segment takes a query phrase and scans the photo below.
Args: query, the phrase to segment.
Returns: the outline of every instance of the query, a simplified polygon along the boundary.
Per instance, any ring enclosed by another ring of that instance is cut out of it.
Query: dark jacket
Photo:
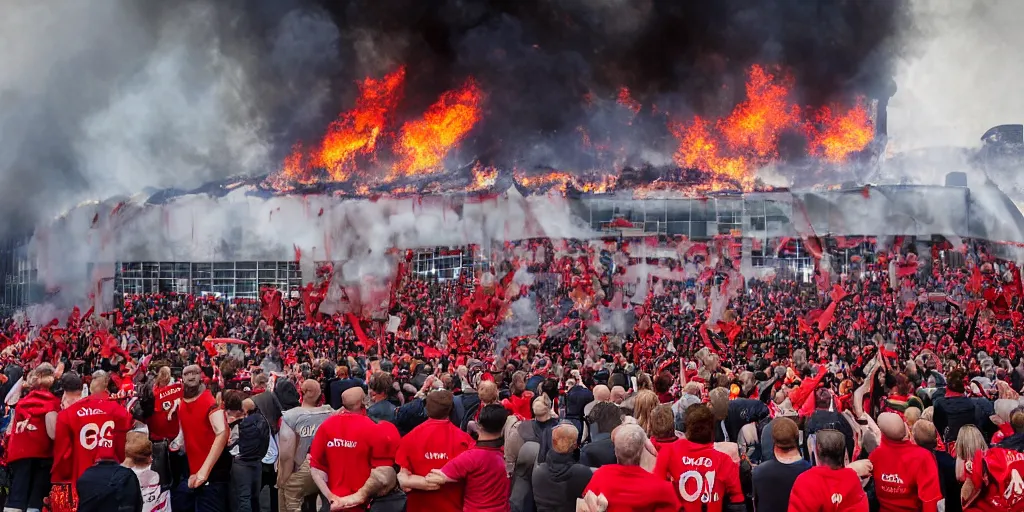
[[[574,386],[565,394],[565,418],[571,420],[576,420],[582,422],[584,418],[584,407],[594,400],[594,395],[589,389],[583,386]]]
[[[575,504],[576,498],[581,497],[584,490],[589,483],[593,473],[589,467],[575,462],[571,454],[562,454],[550,449],[547,455],[546,461],[534,468],[532,476],[534,500],[537,512],[559,512],[575,510]]]
[[[367,416],[375,422],[386,421],[394,423],[396,411],[397,407],[387,400],[386,399],[375,403],[367,408]]]
[[[725,420],[716,425],[716,442],[737,442],[739,432],[744,425],[753,422],[757,422],[769,416],[769,410],[766,404],[754,399],[735,399],[728,402],[728,414]],[[724,422],[725,433],[721,428]],[[728,432],[728,439],[723,435]]]
[[[814,411],[808,419],[804,429],[807,436],[814,435],[817,431],[829,429],[837,430],[843,434],[846,440],[847,454],[852,457],[855,446],[855,441],[852,428],[849,423],[842,415],[837,412],[824,409],[820,409]]]
[[[580,463],[591,468],[598,468],[607,464],[613,464],[617,462],[614,450],[614,446],[611,440],[610,433],[595,433],[593,436],[594,441],[584,445],[581,450]]]
[[[1007,437],[1001,442],[997,444],[998,447],[1021,452],[1024,452],[1024,433],[1016,433],[1008,437]]]
[[[962,507],[960,497],[962,483],[957,480],[955,471],[956,465],[956,458],[943,451],[934,450],[933,453],[935,455],[938,471],[940,485],[945,501],[945,512],[962,512]]]
[[[252,464],[260,463],[267,453],[270,441],[270,428],[267,420],[257,407],[238,423],[238,438],[237,445],[239,453],[234,460],[239,463]]]
[[[279,429],[280,421],[283,414],[281,403],[277,396],[273,392],[265,391],[251,398],[256,405],[258,410],[262,412],[269,424],[272,434],[277,434]]]
[[[977,420],[977,413],[974,401],[970,398],[965,396],[945,396],[934,400],[933,420],[937,430],[945,442],[955,441],[961,427],[970,424],[981,427]]]
[[[396,410],[394,424],[399,431],[401,436],[405,436],[413,429],[426,421],[427,417],[424,400],[419,397],[408,402]]]
[[[143,508],[143,502],[139,480],[132,470],[121,466],[118,462],[110,460],[98,461],[94,466],[87,469],[77,481],[76,486],[79,501],[78,512],[141,512]]]
[[[340,410],[342,406],[342,394],[347,390],[354,387],[361,387],[365,393],[367,391],[367,387],[365,383],[357,379],[349,377],[349,378],[337,380],[332,383],[331,384],[328,395],[330,406],[336,410]]]
[[[480,407],[481,402],[478,395],[475,391],[467,391],[454,398],[453,405],[450,417],[452,422],[463,431],[468,431],[468,422],[474,420]]]

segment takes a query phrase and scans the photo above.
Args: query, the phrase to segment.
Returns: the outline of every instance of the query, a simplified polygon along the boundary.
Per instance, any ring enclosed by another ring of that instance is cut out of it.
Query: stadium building
[[[257,190],[236,184],[218,194],[216,188],[174,195],[157,194],[144,201],[112,201],[80,206],[33,236],[9,240],[0,249],[0,270],[4,277],[2,308],[9,310],[44,300],[74,275],[95,282],[106,282],[102,293],[186,292],[196,294],[212,293],[227,297],[256,298],[261,285],[293,289],[312,279],[318,261],[337,259],[315,248],[303,259],[295,251],[341,232],[315,227],[333,217],[362,216],[363,207],[341,208],[362,201],[365,208],[380,206],[376,202],[325,195],[321,197],[289,196],[258,197]],[[702,197],[637,197],[625,190],[607,194],[568,194],[549,210],[550,197],[523,197],[513,188],[503,195],[542,224],[558,216],[573,229],[531,231],[520,226],[491,237],[502,241],[547,236],[555,238],[644,238],[708,240],[721,235],[742,238],[745,263],[756,268],[772,267],[808,279],[811,260],[798,240],[810,236],[911,236],[924,246],[938,236],[1024,242],[1024,218],[1010,199],[990,182],[968,188],[964,174],[950,173],[944,186],[902,185],[835,187],[821,190],[710,194]],[[419,275],[450,279],[487,261],[479,248],[487,236],[402,236],[392,240],[394,246],[415,251],[410,270]],[[520,218],[505,205],[490,206],[473,194],[443,196],[446,211],[458,212],[462,224],[485,225],[486,216]],[[52,242],[92,229],[98,233],[64,248]],[[195,211],[208,211],[214,205],[227,209],[213,214],[216,220],[199,222]],[[255,230],[254,226],[283,222],[282,229]],[[290,209],[305,215],[276,221]],[[777,246],[780,239],[790,239],[785,249]],[[153,238],[162,225],[166,235]],[[309,213],[320,204],[319,215]],[[418,221],[429,209],[416,214]]]

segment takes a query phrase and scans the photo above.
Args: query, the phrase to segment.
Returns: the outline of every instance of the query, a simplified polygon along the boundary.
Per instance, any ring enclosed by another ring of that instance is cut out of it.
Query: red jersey
[[[853,469],[845,468],[834,470],[825,466],[816,466],[805,471],[796,478],[789,499],[789,512],[868,512],[869,506],[867,496],[861,485],[859,477]]]
[[[652,479],[651,474],[639,466],[625,466],[617,464],[605,464],[595,471],[583,494],[591,491],[596,495],[604,495],[608,502],[607,512],[677,512],[683,506],[672,484],[666,480]]]
[[[187,457],[191,476],[199,472],[217,437],[210,420],[210,415],[214,413],[224,414],[209,390],[204,390],[193,402],[181,401],[179,409],[179,417],[184,439],[186,454],[201,454],[201,456]],[[227,422],[226,416],[224,422],[226,428]],[[208,478],[212,476],[213,468],[210,474]],[[224,458],[223,452],[221,458]]]
[[[372,468],[391,465],[394,454],[390,436],[380,435],[383,431],[366,415],[345,412],[328,417],[315,433],[310,449],[310,466],[327,473],[327,483],[331,492],[338,496],[344,497],[357,491],[362,487],[369,476]],[[365,511],[365,506],[357,509]],[[392,458],[388,459],[389,451]]]
[[[873,477],[878,501],[882,510],[911,512],[918,511],[930,512],[937,510],[937,502],[943,497],[939,482],[935,458],[931,452],[908,441],[893,441],[883,437],[881,445],[869,455],[869,459],[873,466]]]
[[[76,482],[81,475],[98,460],[103,459],[123,461],[125,457],[126,434],[133,426],[133,421],[128,411],[116,402],[100,396],[93,395],[79,400],[58,414],[54,444],[54,463],[51,477],[53,482]]]
[[[177,410],[168,419],[168,413],[175,409],[175,404],[183,398],[183,386],[179,383],[166,386],[154,387],[153,391],[154,397],[154,410],[147,422],[151,439],[156,441],[163,440],[170,441],[177,437],[180,428]]]
[[[450,479],[465,483],[464,501],[462,511],[467,512],[508,512],[510,508],[509,496],[510,484],[506,474],[504,458],[500,447],[485,447],[479,445],[460,454],[445,464],[441,471]]]
[[[658,454],[653,474],[655,478],[672,482],[682,502],[682,509],[687,512],[721,512],[724,503],[742,503],[744,499],[739,476],[739,465],[729,456],[716,450],[713,443],[699,444],[685,439],[681,439],[673,443],[663,445]]]
[[[432,469],[441,469],[447,462],[474,445],[472,438],[448,420],[428,419],[401,439],[396,457],[396,463],[402,468],[417,476],[426,476]],[[413,490],[407,494],[407,512],[461,512],[463,507],[463,493],[464,489],[462,484],[446,484],[436,491],[428,492]]]
[[[1024,472],[1024,453],[1004,448],[991,448],[983,454],[980,450],[971,461],[967,461],[964,466],[965,477],[972,481],[976,490],[968,499],[964,507],[964,511],[1000,512],[1024,510],[1024,481],[1021,476]]]
[[[33,390],[26,396],[18,401],[12,421],[13,425],[7,447],[6,457],[9,462],[27,458],[53,458],[53,441],[46,432],[45,416],[50,413],[56,413],[60,411],[60,399],[55,396],[48,390]],[[25,427],[19,430],[18,424],[25,422]]]

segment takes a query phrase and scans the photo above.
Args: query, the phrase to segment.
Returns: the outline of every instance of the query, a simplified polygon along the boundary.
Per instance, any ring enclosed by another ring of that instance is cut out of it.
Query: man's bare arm
[[[279,445],[278,477],[277,484],[279,487],[288,480],[294,471],[295,463],[295,454],[297,447],[297,437],[292,429],[287,424],[282,422],[279,432],[279,437],[278,441]]]
[[[229,435],[225,414],[222,410],[218,409],[210,413],[209,418],[211,426],[216,436],[209,453],[200,469],[199,474],[204,481],[208,478],[213,466],[220,457],[227,444]]]
[[[370,499],[387,493],[397,485],[397,476],[392,466],[375,467],[372,471],[370,475],[362,487],[354,493],[341,498],[341,502],[342,508],[349,508],[364,503]]]
[[[429,483],[425,477],[412,474],[408,469],[403,468],[397,477],[400,485],[403,489],[412,489],[429,491],[438,489],[439,485]]]
[[[322,470],[311,467],[310,470],[312,480],[313,480],[320,492],[330,500],[336,497],[330,490],[327,484],[327,474]]]

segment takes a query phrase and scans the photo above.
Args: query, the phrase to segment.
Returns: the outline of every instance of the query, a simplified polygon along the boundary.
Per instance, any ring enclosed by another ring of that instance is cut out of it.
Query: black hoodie
[[[591,479],[593,472],[589,467],[576,463],[571,454],[563,454],[553,450],[549,450],[545,462],[534,468],[532,475],[532,485],[534,496],[534,500],[537,512],[558,512],[575,510],[576,498],[580,497]]]

